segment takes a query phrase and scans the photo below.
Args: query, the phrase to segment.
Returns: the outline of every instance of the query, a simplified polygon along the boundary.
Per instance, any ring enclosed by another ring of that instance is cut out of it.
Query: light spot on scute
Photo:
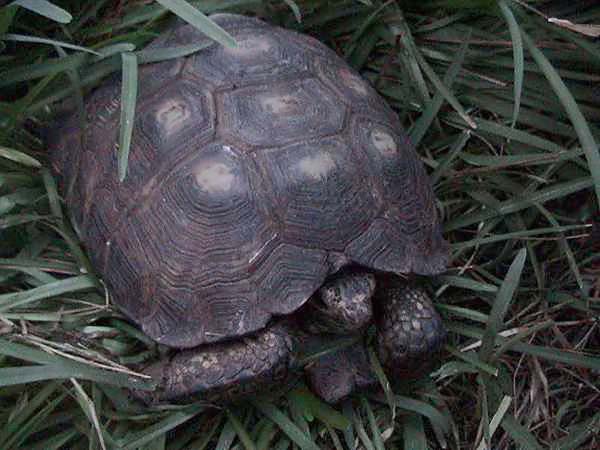
[[[304,174],[314,179],[324,179],[335,167],[335,162],[329,154],[325,153],[319,153],[319,154],[307,156],[301,159],[298,163],[298,169]]]
[[[387,156],[391,156],[396,154],[397,150],[397,145],[393,137],[387,132],[383,130],[379,129],[374,129],[371,133],[371,140],[376,149],[380,151],[383,155]]]
[[[296,98],[292,95],[286,94],[282,95],[272,94],[267,94],[262,97],[260,101],[263,109],[267,110],[271,113],[276,114],[288,114],[294,112],[298,109],[298,102]]]
[[[165,135],[169,135],[180,130],[183,126],[190,115],[190,111],[185,104],[175,99],[168,99],[156,110],[156,119],[164,131]]]
[[[356,75],[346,68],[342,68],[339,72],[343,84],[351,89],[360,95],[364,96],[368,94],[368,91],[364,81]]]
[[[211,162],[203,162],[197,165],[193,170],[193,174],[197,184],[202,190],[213,193],[218,192],[226,192],[231,190],[235,182],[236,176],[226,164],[219,162],[209,161]]]
[[[227,53],[237,58],[246,59],[251,59],[261,54],[268,52],[273,47],[273,43],[269,38],[262,36],[249,36],[237,41],[237,46],[233,48],[228,47],[224,49]]]

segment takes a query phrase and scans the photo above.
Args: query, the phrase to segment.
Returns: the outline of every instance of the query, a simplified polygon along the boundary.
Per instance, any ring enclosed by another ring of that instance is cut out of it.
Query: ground
[[[138,64],[170,55],[138,51],[177,14],[189,12],[182,0],[87,1],[73,0],[46,2],[27,2],[36,12],[14,5],[0,7],[0,421],[0,448],[55,449],[321,448],[588,449],[599,448],[600,406],[600,261],[598,201],[600,194],[600,8],[595,1],[440,0],[431,2],[226,0],[190,2],[206,14],[227,9],[255,15],[319,38],[362,73],[398,113],[432,178],[452,256],[448,273],[431,280],[437,306],[450,333],[440,369],[411,385],[385,380],[375,357],[371,363],[381,378],[381,389],[356,396],[333,408],[308,393],[302,381],[228,408],[214,409],[201,404],[144,409],[123,395],[127,388],[149,386],[130,371],[162,350],[136,329],[111,304],[76,237],[50,174],[42,125],[59,115],[66,99],[77,105],[86,91],[113,72],[135,84],[135,60],[120,53],[136,54]],[[216,39],[228,39],[211,29],[203,16],[191,13],[192,21]],[[124,108],[123,123],[134,108]],[[348,342],[333,342],[330,349]]]

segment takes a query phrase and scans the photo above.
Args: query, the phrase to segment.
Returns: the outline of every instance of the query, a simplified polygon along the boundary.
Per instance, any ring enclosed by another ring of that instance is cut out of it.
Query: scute
[[[377,117],[381,120],[394,123],[398,119],[385,102],[381,99],[370,85],[355,71],[342,60],[332,61],[331,58],[316,58],[313,63],[313,69],[321,80],[329,89],[337,94],[341,102],[345,102],[351,107],[354,112],[360,113],[373,117]]]
[[[263,29],[254,27],[242,28],[236,28],[227,23],[224,27],[236,40],[237,46],[233,48],[218,45],[214,45],[192,56],[185,72],[210,82],[220,88],[228,87],[235,88],[251,84],[263,83],[306,72],[308,67],[304,54],[296,46],[281,39],[277,32],[267,32]]]
[[[307,78],[281,83],[246,87],[226,93],[223,99],[223,131],[233,140],[260,147],[273,147],[308,138],[332,134],[340,131],[343,125],[346,109],[328,89],[315,78]]]
[[[331,251],[343,251],[346,245],[364,231],[377,214],[381,206],[373,193],[374,189],[368,177],[363,176],[358,160],[352,153],[344,141],[338,138],[314,139],[270,151],[257,153],[256,157],[260,166],[271,173],[273,194],[280,202],[280,212],[283,225],[283,240],[291,244],[309,248]]]
[[[369,117],[359,115],[352,118],[350,127],[351,139],[357,151],[363,153],[376,179],[380,183],[380,187],[390,201],[405,200],[416,197],[411,192],[417,193],[416,198],[420,195],[422,184],[427,191],[429,182],[416,153],[412,147],[405,134],[401,134],[388,123],[380,120],[376,121]]]
[[[197,84],[182,80],[178,80],[164,87],[158,95],[153,96],[145,105],[138,115],[135,127],[136,141],[143,141],[155,154],[147,156],[152,160],[156,159],[159,163],[177,158],[177,152],[188,152],[191,146],[196,146],[208,141],[214,130],[214,114],[213,101],[210,92],[204,90]]]

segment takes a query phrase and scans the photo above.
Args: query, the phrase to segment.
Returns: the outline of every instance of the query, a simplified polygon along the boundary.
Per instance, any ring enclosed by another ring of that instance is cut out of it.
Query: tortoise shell
[[[242,335],[263,328],[272,316],[293,313],[321,286],[326,277],[349,263],[386,272],[432,274],[442,271],[447,263],[447,245],[441,236],[432,190],[426,172],[393,112],[368,83],[331,50],[313,38],[272,26],[253,18],[221,13],[211,18],[236,38],[239,47],[231,49],[210,41],[190,25],[179,23],[149,45],[153,49],[207,42],[207,47],[193,54],[143,66],[139,71],[139,88],[127,177],[119,183],[117,165],[121,86],[118,78],[108,80],[86,98],[86,126],[83,132],[75,116],[64,122],[50,143],[52,161],[75,226],[100,276],[104,279],[115,303],[154,340],[175,347],[191,347]]]

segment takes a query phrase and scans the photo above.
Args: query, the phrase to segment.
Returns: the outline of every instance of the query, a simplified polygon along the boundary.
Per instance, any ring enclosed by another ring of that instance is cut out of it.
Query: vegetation
[[[165,0],[34,1],[19,0],[0,6],[0,449],[13,449],[315,449],[319,448],[584,449],[600,448],[600,227],[598,209],[600,194],[600,8],[596,1],[520,0],[442,0],[420,1],[338,0],[213,0],[197,1]],[[83,95],[110,73],[122,71],[125,81],[120,167],[125,171],[127,158],[127,118],[133,115],[136,65],[171,56],[139,50],[173,19],[173,10],[225,45],[231,42],[197,10],[207,13],[224,10],[257,14],[270,21],[314,35],[332,47],[369,80],[397,111],[431,174],[453,253],[448,273],[432,281],[450,336],[441,368],[430,377],[411,384],[382,381],[382,390],[358,395],[332,409],[307,392],[300,377],[294,386],[227,408],[215,409],[202,404],[145,408],[132,402],[126,394],[127,387],[151,388],[151,381],[135,376],[130,368],[157,355],[159,349],[112,307],[68,221],[49,169],[41,130],[62,108],[81,107]]]

